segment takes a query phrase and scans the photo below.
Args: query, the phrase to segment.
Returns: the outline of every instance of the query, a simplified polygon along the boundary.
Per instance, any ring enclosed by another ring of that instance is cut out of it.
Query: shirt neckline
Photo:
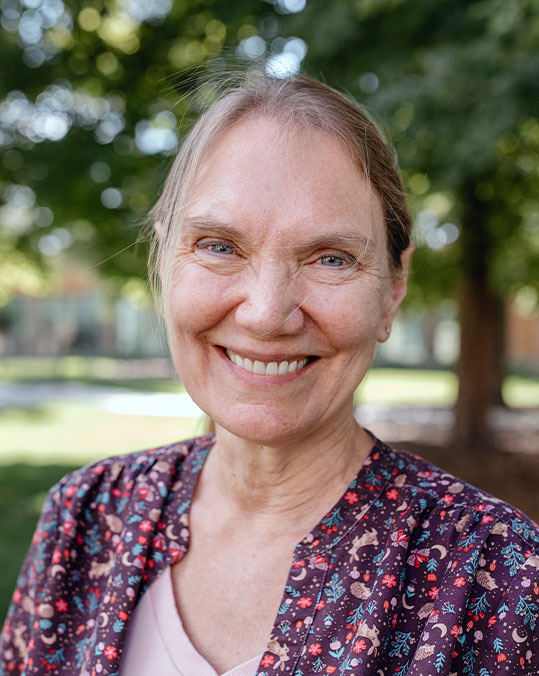
[[[159,634],[176,669],[182,674],[191,674],[195,673],[201,676],[219,676],[212,666],[198,651],[192,643],[184,627],[178,610],[174,602],[174,598],[170,566],[167,567],[148,589],[148,597]],[[245,676],[256,671],[262,655],[257,655],[225,672],[220,676]]]
[[[293,560],[319,555],[325,555],[335,546],[358,521],[364,518],[369,519],[368,511],[378,498],[386,484],[395,474],[396,456],[394,451],[368,431],[373,440],[373,444],[367,457],[344,493],[326,514],[296,546]],[[174,492],[167,510],[183,515],[184,526],[180,540],[186,552],[190,541],[188,523],[190,507],[200,473],[215,442],[215,434],[200,437],[194,441],[193,449],[186,459],[181,470],[182,481],[178,490]]]

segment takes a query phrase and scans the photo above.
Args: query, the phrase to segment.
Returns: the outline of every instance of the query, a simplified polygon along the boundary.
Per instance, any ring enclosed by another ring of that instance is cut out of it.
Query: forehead
[[[205,216],[249,224],[251,228],[285,236],[290,229],[296,237],[304,230],[310,233],[320,227],[360,229],[366,235],[385,241],[385,231],[380,201],[369,182],[338,139],[322,131],[294,126],[283,129],[276,120],[264,118],[243,120],[223,134],[210,149],[201,163],[190,192],[185,216],[200,218]]]

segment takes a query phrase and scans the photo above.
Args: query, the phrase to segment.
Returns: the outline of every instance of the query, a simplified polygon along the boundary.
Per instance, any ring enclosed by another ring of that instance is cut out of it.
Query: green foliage
[[[0,59],[11,66],[0,71],[0,143],[4,154],[0,168],[0,190],[6,203],[0,212],[0,246],[23,253],[29,262],[25,277],[30,285],[38,263],[66,250],[101,267],[109,275],[125,278],[144,275],[145,247],[132,248],[147,213],[156,198],[174,154],[177,125],[182,137],[212,92],[200,84],[199,71],[209,58],[215,71],[228,66],[238,45],[247,65],[245,41],[259,35],[266,41],[266,58],[286,51],[286,38],[299,37],[308,47],[305,70],[350,93],[374,111],[396,144],[417,224],[417,251],[409,301],[427,305],[453,293],[460,270],[482,257],[490,264],[490,282],[504,297],[525,288],[530,299],[539,295],[539,170],[539,6],[527,0],[339,0],[309,0],[301,13],[286,12],[287,3],[256,0],[166,0],[156,3],[98,0],[90,4],[33,2],[30,10],[18,0],[3,0]],[[480,215],[475,242],[463,236],[463,228],[475,228],[466,219],[472,197]],[[250,52],[253,63],[264,49],[258,42]]]
[[[63,3],[44,0],[24,4],[19,0],[3,0],[0,56],[2,63],[11,65],[0,70],[0,195],[5,200],[0,212],[0,246],[23,252],[30,262],[50,261],[65,251],[87,262],[99,264],[106,274],[137,278],[145,273],[145,247],[132,247],[163,182],[176,147],[178,121],[184,134],[201,105],[196,95],[186,94],[197,87],[197,72],[186,70],[257,32],[251,11],[271,9],[254,0],[230,3],[225,0],[181,0],[146,3],[135,0],[81,4],[68,0]],[[6,296],[10,289],[1,287],[0,294]]]

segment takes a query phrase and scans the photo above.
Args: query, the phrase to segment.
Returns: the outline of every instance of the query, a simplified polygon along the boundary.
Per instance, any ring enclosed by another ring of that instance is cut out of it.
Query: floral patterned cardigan
[[[271,636],[257,672],[258,676],[336,674],[397,676],[539,674],[539,528],[514,508],[462,482],[414,456],[392,450],[377,440],[368,458],[341,500],[297,546]],[[189,508],[198,475],[214,440],[208,437],[104,461],[70,474],[51,490],[18,582],[0,642],[0,676],[60,675],[111,676],[118,673],[127,625],[138,599],[160,572],[183,557],[189,545]],[[242,612],[242,601],[239,597],[229,616]]]

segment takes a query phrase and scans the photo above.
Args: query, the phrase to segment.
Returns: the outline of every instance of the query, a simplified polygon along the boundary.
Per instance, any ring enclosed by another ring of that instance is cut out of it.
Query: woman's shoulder
[[[478,530],[501,536],[504,541],[514,539],[530,550],[537,550],[539,543],[539,527],[535,522],[516,507],[461,479],[429,462],[417,455],[401,450],[390,449],[394,462],[392,476],[392,482],[401,495],[406,495],[421,506],[422,520],[430,519],[432,526],[439,520],[446,523],[454,520],[458,531]]]
[[[187,460],[208,451],[213,442],[213,435],[208,435],[125,454],[111,456],[82,467],[64,476],[49,492],[49,499],[56,503],[83,499],[89,495],[94,495],[112,491],[114,494],[126,496],[142,485],[159,485],[160,481],[168,485],[173,480],[178,480]]]

